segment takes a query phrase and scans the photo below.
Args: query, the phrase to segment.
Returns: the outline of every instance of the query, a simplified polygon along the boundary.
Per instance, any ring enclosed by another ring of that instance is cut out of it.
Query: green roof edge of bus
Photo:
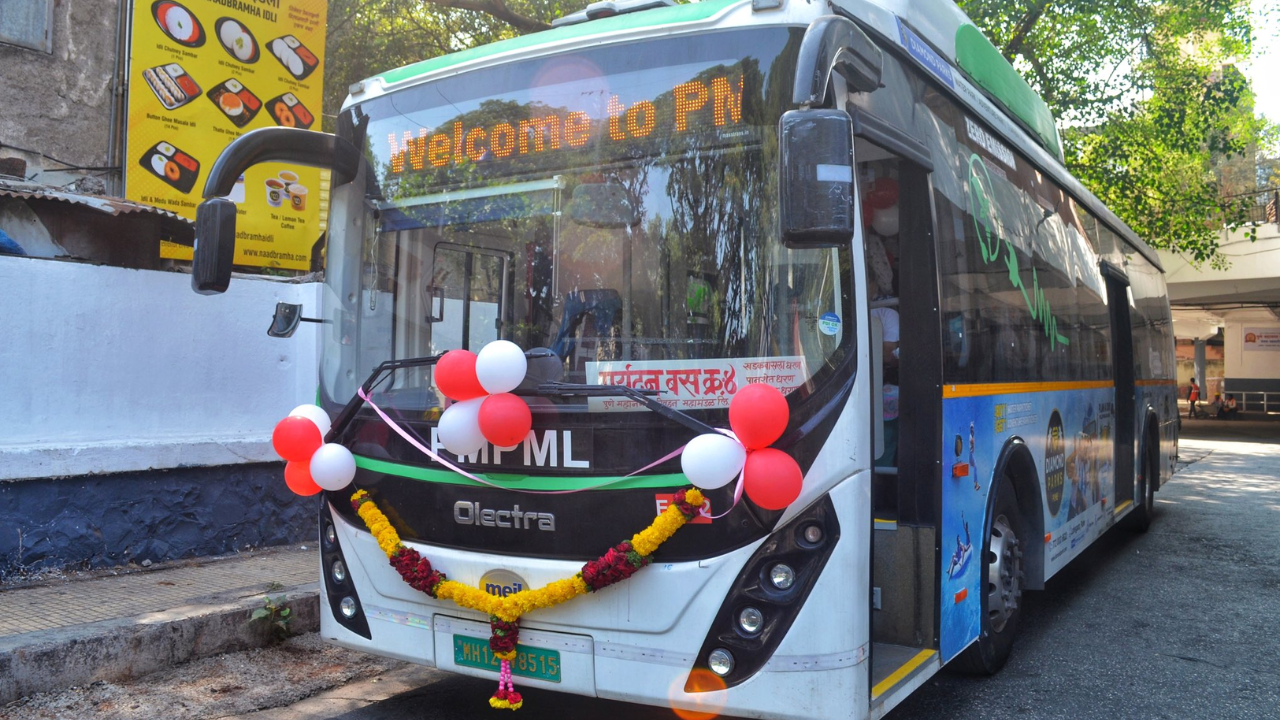
[[[1046,103],[975,25],[963,24],[956,30],[955,45],[956,62],[971,79],[1001,102],[1009,111],[1027,124],[1059,161],[1064,158],[1054,118]]]
[[[527,476],[517,473],[494,473],[477,475],[488,481],[508,489],[546,491],[583,490],[605,485],[600,489],[614,490],[652,488],[667,488],[690,485],[688,479],[682,474],[643,475],[626,478],[620,476],[614,477],[585,476],[573,477]],[[452,471],[414,466],[355,455],[357,467],[370,471],[434,483],[485,487],[484,483],[477,482]],[[504,479],[517,477],[521,478],[512,482]]]
[[[685,23],[705,20],[734,5],[740,4],[745,0],[708,0],[704,2],[683,4],[672,7],[623,14],[528,34],[421,61],[374,76],[387,85],[393,85],[447,67],[502,53],[584,37],[651,26]]]

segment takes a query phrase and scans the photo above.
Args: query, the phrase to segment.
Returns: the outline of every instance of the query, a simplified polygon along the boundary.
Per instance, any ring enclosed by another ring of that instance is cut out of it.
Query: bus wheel
[[[1136,496],[1141,498],[1141,504],[1132,511],[1125,519],[1128,529],[1138,532],[1143,533],[1148,531],[1154,518],[1154,500],[1155,484],[1152,480],[1157,469],[1157,463],[1152,457],[1152,453],[1149,449],[1144,455],[1138,480]]]
[[[992,675],[1002,668],[1010,655],[1019,624],[1024,579],[1022,560],[1025,534],[1012,483],[1007,477],[1002,477],[997,486],[991,514],[987,521],[983,555],[986,571],[986,590],[983,600],[983,614],[979,638],[954,660],[958,670],[974,674]]]

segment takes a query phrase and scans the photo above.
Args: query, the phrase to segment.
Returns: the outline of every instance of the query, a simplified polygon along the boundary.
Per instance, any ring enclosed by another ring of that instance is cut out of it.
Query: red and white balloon
[[[741,475],[745,494],[758,506],[770,510],[783,509],[796,500],[800,494],[803,478],[801,470],[793,458],[782,451],[768,447],[782,436],[789,422],[789,407],[783,394],[773,386],[762,384],[751,384],[739,391],[730,403],[729,417],[732,434],[710,433],[697,436],[687,444],[681,455],[682,470],[695,486],[707,490],[723,487]]]
[[[532,417],[527,402],[509,392],[523,383],[527,370],[527,360],[523,351],[514,342],[499,340],[486,344],[477,355],[465,350],[453,350],[444,354],[436,364],[434,373],[437,386],[441,393],[454,402],[442,413],[437,431],[444,447],[456,456],[476,453],[486,441],[500,447],[509,447],[519,444],[531,431]]]
[[[324,410],[314,405],[300,405],[276,425],[272,438],[273,447],[282,458],[288,461],[285,470],[286,485],[293,491],[302,496],[314,495],[322,490],[342,490],[355,478],[355,458],[346,447],[335,443],[324,443],[324,437],[331,429],[331,422]]]

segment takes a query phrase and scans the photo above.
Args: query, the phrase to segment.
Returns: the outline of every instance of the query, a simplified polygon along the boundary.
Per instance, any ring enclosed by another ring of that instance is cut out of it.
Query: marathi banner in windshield
[[[591,384],[625,386],[640,390],[658,391],[657,399],[665,405],[681,411],[726,408],[740,388],[753,383],[764,383],[774,386],[786,396],[809,379],[804,356],[785,356],[691,360],[587,362],[586,367],[587,382]],[[588,400],[590,412],[620,412],[645,410],[643,404],[625,397],[609,398],[592,397]]]

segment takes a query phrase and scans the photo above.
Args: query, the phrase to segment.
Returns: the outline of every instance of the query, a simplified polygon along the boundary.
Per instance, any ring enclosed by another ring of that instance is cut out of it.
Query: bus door
[[[1134,500],[1135,418],[1134,358],[1130,317],[1130,296],[1128,279],[1121,270],[1104,261],[1101,265],[1106,284],[1111,329],[1113,373],[1115,384],[1114,448],[1115,510]]]
[[[877,453],[872,484],[874,524],[872,551],[871,672],[872,705],[884,702],[909,685],[915,673],[937,650],[938,531],[941,447],[941,346],[938,315],[936,263],[927,151],[918,142],[863,111],[855,113],[855,154],[862,213],[869,324],[881,342],[873,349],[873,384],[879,381],[879,401],[872,410],[874,442]]]
[[[424,300],[432,327],[429,354],[438,354],[457,348],[478,352],[486,344],[500,338],[503,304],[507,291],[509,254],[491,249],[440,242],[434,248],[430,282],[423,287]]]

